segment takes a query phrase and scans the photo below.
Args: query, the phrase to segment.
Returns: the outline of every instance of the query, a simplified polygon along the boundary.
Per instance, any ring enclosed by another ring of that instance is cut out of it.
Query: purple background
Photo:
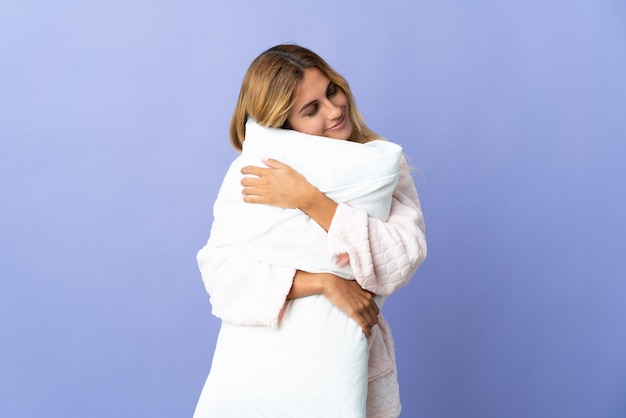
[[[210,306],[195,263],[195,254],[208,238],[212,204],[226,167],[235,156],[227,138],[229,120],[244,72],[254,56],[276,43],[296,42],[316,50],[349,80],[365,118],[374,130],[403,145],[411,159],[427,222],[430,255],[410,284],[390,299],[385,308],[396,339],[405,417],[450,418],[616,418],[626,416],[626,231],[623,208],[626,202],[626,7],[622,1],[592,0],[463,1],[459,0],[270,2],[141,0],[113,0],[105,2],[22,0],[0,4],[0,417],[190,417],[208,371],[219,321],[210,315]]]

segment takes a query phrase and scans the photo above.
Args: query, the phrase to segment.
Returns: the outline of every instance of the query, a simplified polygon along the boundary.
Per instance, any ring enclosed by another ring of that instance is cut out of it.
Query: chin
[[[338,133],[337,135],[327,136],[329,138],[337,140],[349,140],[351,137],[351,132],[350,134],[342,135]]]
[[[353,134],[353,130],[351,126],[347,126],[345,127],[339,131],[333,132],[332,136],[331,137],[335,139],[344,140],[350,140]]]
[[[352,138],[353,134],[353,130],[351,129],[349,129],[347,133],[341,138],[344,140],[350,140]]]

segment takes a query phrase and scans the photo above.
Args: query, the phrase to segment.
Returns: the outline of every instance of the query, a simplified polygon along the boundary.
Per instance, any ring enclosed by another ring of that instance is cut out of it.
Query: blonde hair
[[[362,116],[356,107],[356,103],[346,80],[334,70],[318,55],[309,49],[293,44],[284,44],[275,46],[262,53],[252,62],[245,75],[230,125],[230,138],[233,146],[240,151],[245,138],[245,124],[250,117],[263,126],[274,128],[285,128],[288,114],[293,104],[297,85],[304,78],[304,71],[310,68],[317,68],[332,82],[345,93],[349,104],[349,117],[353,127],[353,132],[349,140],[355,142],[364,143],[381,137],[366,126]]]

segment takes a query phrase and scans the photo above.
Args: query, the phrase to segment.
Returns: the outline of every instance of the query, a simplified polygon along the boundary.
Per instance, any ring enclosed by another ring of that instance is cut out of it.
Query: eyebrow
[[[299,109],[298,114],[301,114],[305,109],[314,104],[319,100],[315,99],[302,106],[300,110]],[[330,88],[334,83],[333,82],[329,80],[329,82],[326,89],[326,92],[328,92]]]
[[[306,104],[299,110],[298,114],[300,114],[306,109],[310,106],[314,104],[319,100],[316,99]]]

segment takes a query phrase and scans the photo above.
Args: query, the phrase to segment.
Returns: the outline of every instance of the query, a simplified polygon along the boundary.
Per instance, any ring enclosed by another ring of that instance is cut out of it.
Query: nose
[[[330,100],[328,100],[327,103],[327,118],[331,120],[334,120],[340,118],[342,114],[342,111],[341,106],[339,106],[334,103]]]

